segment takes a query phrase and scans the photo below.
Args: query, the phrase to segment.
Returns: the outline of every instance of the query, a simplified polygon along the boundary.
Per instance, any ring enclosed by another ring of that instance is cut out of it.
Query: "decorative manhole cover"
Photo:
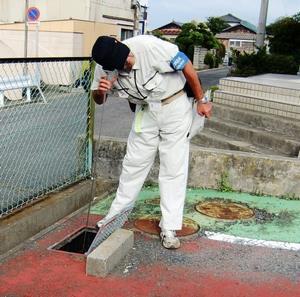
[[[243,205],[236,203],[221,201],[209,201],[205,202],[201,202],[195,206],[196,210],[201,213],[210,217],[221,219],[230,220],[237,220],[248,219],[254,217],[255,214],[253,210],[244,205]]]
[[[141,231],[150,234],[155,235],[159,235],[160,231],[159,223],[160,219],[161,218],[155,217],[143,217],[145,218],[140,218],[135,220],[134,222],[134,226]],[[180,230],[176,231],[178,237],[186,236],[194,234],[198,232],[200,228],[198,224],[194,221],[190,219],[184,217],[183,222],[182,230]]]

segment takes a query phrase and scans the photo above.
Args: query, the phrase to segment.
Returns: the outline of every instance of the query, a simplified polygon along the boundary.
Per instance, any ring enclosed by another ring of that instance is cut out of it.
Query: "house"
[[[177,22],[173,20],[173,21],[167,24],[157,28],[151,31],[159,31],[162,33],[162,37],[163,37],[171,41],[175,41],[176,37],[180,34],[183,23],[179,22]]]
[[[230,26],[234,26],[240,23],[242,20],[236,17],[229,13],[229,14],[219,17],[219,18],[225,22]]]
[[[246,21],[240,19],[230,14],[228,14],[219,18],[223,20],[228,23],[229,27],[225,29],[220,33],[216,34],[216,38],[224,44],[227,54],[233,49],[240,50],[238,51],[252,52],[255,50],[255,46],[257,29],[254,25]]]

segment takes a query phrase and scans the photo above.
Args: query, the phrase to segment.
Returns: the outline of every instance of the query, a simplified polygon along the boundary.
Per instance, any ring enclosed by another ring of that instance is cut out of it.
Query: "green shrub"
[[[267,27],[267,31],[269,36],[269,40],[270,52],[273,54],[277,54],[284,55],[293,56],[298,64],[300,63],[300,13],[299,11],[298,13],[291,17],[283,17],[278,19]]]
[[[212,85],[214,86],[210,86],[209,89],[210,90],[213,92],[216,92],[214,91],[219,90],[219,86],[217,85]]]
[[[210,97],[211,102],[213,102],[214,96],[214,92],[220,89],[219,88],[217,85],[213,85],[215,86],[211,86],[210,85],[209,90],[211,90],[211,99]]]
[[[265,48],[261,48],[257,52],[249,53],[240,53],[237,51],[233,51],[233,60],[235,64],[235,68],[232,74],[238,76],[251,76],[266,73],[294,74],[296,74],[298,70],[298,66],[293,56],[285,55],[267,54]]]
[[[294,57],[289,55],[281,55],[273,54],[268,56],[269,59],[268,63],[269,69],[270,74],[271,73],[294,74],[296,74],[298,70],[298,66],[296,62]]]
[[[208,52],[207,52],[204,59],[204,63],[210,67],[208,68],[214,68],[216,63],[216,59],[214,55],[212,53]]]
[[[218,190],[222,192],[233,192],[233,190],[232,186],[231,186],[228,178],[228,174],[227,172],[223,172],[221,175],[221,177],[219,181],[218,182]]]
[[[221,62],[224,57],[225,57],[226,51],[225,45],[223,43],[219,42],[218,47],[216,50],[216,55],[220,60]]]

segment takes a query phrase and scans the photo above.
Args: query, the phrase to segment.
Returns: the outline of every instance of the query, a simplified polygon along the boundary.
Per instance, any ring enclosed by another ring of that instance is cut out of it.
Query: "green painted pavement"
[[[194,189],[187,189],[187,195],[184,216],[194,220],[200,225],[202,230],[216,232],[253,239],[280,241],[295,243],[300,243],[300,200],[287,200],[270,196],[260,196],[243,193],[229,192],[222,192],[214,190]],[[234,221],[221,220],[208,217],[199,213],[195,209],[195,205],[202,201],[215,200],[215,199],[241,203],[255,210],[255,218],[246,220]],[[144,216],[153,215],[160,215],[160,209],[158,204],[152,203],[148,201],[159,197],[159,191],[157,187],[145,187],[141,192],[136,203],[135,208],[130,218],[133,219]],[[107,212],[115,195],[110,195],[93,206],[90,213],[105,215]]]

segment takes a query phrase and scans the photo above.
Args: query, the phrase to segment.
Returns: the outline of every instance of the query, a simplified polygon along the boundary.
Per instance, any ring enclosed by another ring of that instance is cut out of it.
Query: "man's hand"
[[[203,103],[199,101],[197,103],[197,110],[199,115],[204,116],[207,118],[209,118],[211,116],[212,110],[212,103],[210,102]]]
[[[99,82],[98,90],[99,94],[103,94],[103,95],[107,93],[108,91],[112,89],[113,85],[117,78],[115,75],[111,80],[107,79],[107,76],[102,76]]]
[[[106,101],[107,93],[108,91],[112,89],[114,83],[117,79],[117,76],[114,76],[111,80],[107,79],[107,76],[102,76],[99,81],[98,89],[93,91],[92,96],[93,94],[93,98],[97,104],[102,104]]]

